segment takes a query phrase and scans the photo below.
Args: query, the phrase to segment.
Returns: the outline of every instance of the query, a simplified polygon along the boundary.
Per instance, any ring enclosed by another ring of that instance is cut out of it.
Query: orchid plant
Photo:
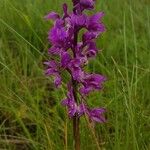
[[[79,118],[84,115],[88,116],[89,120],[93,122],[98,122],[102,123],[106,121],[104,116],[105,108],[89,108],[86,101],[87,97],[92,91],[97,90],[102,90],[103,84],[106,79],[105,77],[99,74],[85,72],[85,67],[88,63],[90,59],[95,58],[98,52],[98,49],[96,45],[96,38],[102,34],[105,30],[105,27],[101,20],[104,15],[103,11],[92,15],[85,14],[85,10],[90,10],[94,9],[95,0],[72,0],[73,4],[73,8],[72,12],[68,12],[68,7],[66,3],[63,4],[63,15],[61,16],[55,12],[51,12],[45,16],[45,19],[54,21],[54,25],[50,30],[48,34],[48,39],[52,46],[49,48],[48,52],[50,56],[58,56],[60,58],[58,60],[52,59],[44,63],[47,67],[45,74],[49,76],[54,76],[54,84],[58,89],[61,85],[62,81],[61,72],[66,70],[70,75],[70,81],[66,82],[68,92],[65,99],[61,101],[61,105],[68,107],[68,116],[73,119],[73,128],[75,144],[75,149],[78,150],[80,149],[79,121]],[[80,34],[80,40],[79,37],[80,32],[83,34]],[[80,30],[84,29],[83,32]]]

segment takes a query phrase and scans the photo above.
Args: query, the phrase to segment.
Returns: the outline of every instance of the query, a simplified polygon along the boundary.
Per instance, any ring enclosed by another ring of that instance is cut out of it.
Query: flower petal
[[[55,78],[54,83],[57,88],[61,85],[61,76],[59,75],[58,74]]]
[[[57,13],[53,12],[51,12],[43,18],[47,19],[45,20],[50,20],[51,19],[55,21],[56,20],[60,18],[60,17]]]
[[[61,66],[66,68],[67,67],[69,62],[71,61],[71,57],[68,52],[62,52],[61,55]]]

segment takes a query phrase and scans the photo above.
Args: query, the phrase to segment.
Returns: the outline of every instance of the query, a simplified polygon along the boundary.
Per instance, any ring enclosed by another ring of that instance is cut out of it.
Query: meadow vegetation
[[[61,4],[66,2],[71,5],[71,0],[0,0],[0,149],[17,150],[73,150],[72,139],[72,122],[67,116],[67,112],[65,108],[61,106],[60,102],[65,96],[66,93],[64,85],[60,90],[55,89],[52,78],[45,78],[43,62],[48,59],[47,50],[49,46],[47,39],[47,33],[53,22],[47,22],[42,18],[50,11],[55,11],[62,12]],[[114,150],[148,150],[150,147],[148,139],[150,138],[149,118],[150,82],[150,0],[111,0],[107,1],[103,0],[97,0],[95,12],[99,10],[105,12],[105,16],[103,20],[108,30],[97,40],[97,44],[101,51],[97,57],[91,61],[87,69],[91,72],[101,73],[107,77],[107,82],[105,83],[103,92],[95,92],[88,97],[90,106],[101,106],[107,108],[107,123],[103,124],[96,124],[95,128],[88,124],[85,118],[81,118],[81,150],[95,150],[99,149]],[[68,77],[65,73],[63,78],[67,81]]]

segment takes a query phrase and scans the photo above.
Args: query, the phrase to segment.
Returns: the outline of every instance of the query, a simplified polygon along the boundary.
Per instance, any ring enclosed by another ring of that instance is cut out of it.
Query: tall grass
[[[1,0],[0,3],[0,149],[20,150],[18,149],[52,150],[73,149],[72,140],[72,123],[68,118],[66,109],[60,105],[60,100],[65,97],[66,92],[64,86],[60,90],[56,90],[53,86],[51,78],[46,78],[43,73],[44,68],[42,62],[48,58],[47,53],[48,44],[47,39],[47,32],[53,22],[45,22],[42,17],[51,10],[62,12],[61,5],[64,1],[52,0]],[[107,114],[108,122],[105,124],[96,124],[95,128],[89,125],[85,117],[81,119],[81,146],[82,150],[93,150],[97,149],[116,150],[147,150],[150,148],[148,140],[150,135],[149,130],[149,124],[150,72],[150,4],[149,0],[138,0],[128,1],[114,0],[106,1],[97,1],[96,10],[103,10],[105,13],[104,22],[107,27],[107,31],[96,43],[102,51],[97,58],[91,61],[87,69],[94,72],[105,74],[108,79],[103,92],[97,92],[88,96],[89,105],[94,106],[103,106],[107,108]],[[71,1],[68,0],[64,2],[71,4]],[[67,82],[67,77],[64,73],[64,78]]]

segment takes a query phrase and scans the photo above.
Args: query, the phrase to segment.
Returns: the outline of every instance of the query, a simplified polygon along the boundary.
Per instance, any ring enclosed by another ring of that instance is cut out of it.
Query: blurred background
[[[67,110],[61,106],[60,102],[65,96],[66,92],[64,87],[58,90],[54,88],[52,78],[45,78],[43,62],[48,59],[47,50],[50,46],[47,40],[47,31],[52,27],[52,22],[46,22],[43,18],[47,13],[53,10],[62,14],[62,9],[61,5],[65,2],[69,4],[71,10],[71,0],[0,0],[0,149],[17,150],[73,150],[72,135],[72,121],[67,116]],[[99,11],[105,11],[105,16],[103,20],[108,30],[97,40],[97,46],[103,50],[95,59],[90,61],[87,71],[92,72],[100,73],[107,76],[108,80],[105,84],[103,92],[95,92],[88,97],[88,102],[90,106],[97,106],[104,107],[108,110],[106,114],[108,121],[106,124],[96,124],[95,128],[91,128],[84,117],[81,118],[81,150],[95,150],[99,149],[106,150],[146,150],[150,149],[149,141],[150,135],[149,109],[150,91],[150,0],[111,0],[107,1],[103,0],[97,0],[94,12]],[[64,75],[64,80],[67,80],[67,76]]]

